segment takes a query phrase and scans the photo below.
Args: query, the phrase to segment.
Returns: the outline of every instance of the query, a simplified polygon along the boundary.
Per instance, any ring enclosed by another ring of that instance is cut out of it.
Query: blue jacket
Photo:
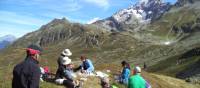
[[[92,61],[88,59],[85,60],[87,61],[84,61],[81,65],[81,67],[85,70],[90,73],[94,71],[94,67]]]
[[[121,76],[121,82],[125,84],[128,84],[128,82],[130,74],[130,69],[127,67],[123,68],[123,70]]]

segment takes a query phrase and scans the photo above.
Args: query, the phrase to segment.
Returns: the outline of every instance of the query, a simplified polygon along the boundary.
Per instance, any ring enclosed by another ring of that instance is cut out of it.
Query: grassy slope
[[[164,14],[161,18],[161,19],[158,20],[154,22],[146,28],[153,30],[152,29],[155,31],[150,31],[146,30],[148,31],[149,34],[149,32],[153,34],[154,35],[159,36],[162,40],[164,37],[164,39],[166,38],[168,33],[172,27],[181,28],[181,26],[186,25],[184,24],[190,23],[196,21],[196,19],[200,17],[200,12],[199,5],[198,7],[199,2],[195,2],[195,4],[188,6],[188,5],[181,7],[172,7],[170,11]],[[177,35],[176,37],[177,34],[174,34],[172,30],[169,36],[169,38],[174,39],[176,39]]]
[[[199,61],[199,56],[195,56],[188,58],[182,63],[177,65],[177,62],[180,57],[186,52],[192,49],[199,47],[199,32],[197,31],[194,33],[182,33],[181,37],[182,36],[184,36],[186,37],[182,39],[178,42],[173,45],[169,46],[176,52],[173,52],[174,55],[172,55],[166,59],[164,59],[156,64],[150,67],[149,70],[153,72],[156,72],[172,76],[174,76],[178,73],[189,68],[194,64]],[[151,29],[152,29],[156,30],[152,32],[152,34],[163,37],[164,38],[167,40],[167,34],[169,31],[173,26],[180,29],[189,24],[193,24],[192,26],[187,29],[188,30],[198,30],[198,28],[192,28],[195,26],[197,18],[199,18],[200,17],[200,13],[199,2],[195,2],[195,4],[191,5],[186,5],[182,7],[178,7],[178,8],[174,6],[170,11],[163,15],[163,17],[157,21],[150,25]],[[169,38],[174,36],[175,37],[170,39],[176,40],[178,37],[172,30],[169,35]],[[161,26],[156,26],[156,25],[160,25]],[[188,34],[191,36],[187,36]]]
[[[195,57],[187,58],[187,60],[186,60],[182,63],[181,64],[177,64],[177,57],[174,57],[161,61],[158,63],[150,67],[149,66],[149,71],[154,72],[160,73],[171,76],[175,77],[177,73],[178,73],[189,68],[194,64],[200,60],[198,56]]]
[[[35,32],[28,34],[25,38],[21,38],[14,46],[20,46],[19,48],[13,47],[9,47],[7,50],[0,54],[0,83],[0,87],[5,88],[10,88],[10,85],[12,77],[12,70],[15,64],[23,60],[25,53],[24,47],[28,45],[28,43],[38,42],[38,37],[44,34],[49,33],[50,36],[52,33],[56,33],[60,31],[67,31],[68,36],[70,31],[75,36],[70,36],[66,39],[60,40],[55,43],[51,43],[45,46],[45,51],[42,57],[43,63],[40,64],[50,66],[52,72],[56,72],[55,71],[57,67],[56,62],[57,57],[58,57],[60,52],[65,48],[70,48],[73,53],[73,57],[71,57],[74,61],[78,59],[81,54],[85,54],[94,61],[95,65],[98,66],[105,61],[107,64],[112,63],[120,63],[120,61],[125,59],[129,61],[129,62],[142,64],[144,61],[151,62],[157,62],[169,56],[173,58],[172,56],[177,53],[171,52],[171,50],[175,50],[181,48],[181,44],[173,46],[151,45],[146,44],[142,41],[139,41],[131,37],[135,34],[126,33],[112,34],[106,33],[102,35],[98,33],[102,31],[93,31],[91,27],[85,28],[77,24],[74,27],[70,24],[66,23],[64,26],[59,24],[58,26],[54,24],[44,30]],[[166,33],[170,28],[172,23],[178,19],[183,13],[179,12],[174,13],[173,11],[166,14],[160,21],[153,23],[154,27],[150,28],[151,29],[156,30],[151,33],[157,36],[162,39],[165,39]],[[86,46],[91,44],[85,44],[85,38],[91,35],[95,35],[96,34],[101,36],[100,40],[99,38],[100,43],[100,47],[92,46]],[[159,84],[159,81],[155,81],[161,77],[165,78],[166,77],[148,74],[154,78],[149,78],[153,83],[153,84],[157,82],[158,87],[156,86],[155,88],[166,88],[164,83],[169,81],[163,80],[163,84]],[[193,16],[192,12],[186,9],[185,12],[189,11],[186,16],[191,18],[191,20],[181,20],[176,26],[192,21],[194,17]],[[182,43],[190,42],[191,45],[187,44],[186,43],[184,48],[179,51],[177,55],[184,52],[183,50],[194,45],[199,43],[196,38],[195,43],[191,40]],[[41,86],[44,88],[46,86],[54,88],[56,85],[45,83]],[[169,64],[173,64],[174,59],[170,59]],[[87,29],[83,34],[81,29]],[[171,86],[169,87],[166,85],[169,88],[176,88]],[[41,35],[39,35],[37,34],[41,32]],[[161,64],[157,66],[164,66]],[[168,22],[164,22],[166,19]],[[78,38],[75,42],[72,40],[76,40]],[[114,69],[113,67],[109,69]],[[185,18],[187,17],[182,17]],[[94,29],[97,30],[99,29]],[[165,54],[162,53],[167,53]]]

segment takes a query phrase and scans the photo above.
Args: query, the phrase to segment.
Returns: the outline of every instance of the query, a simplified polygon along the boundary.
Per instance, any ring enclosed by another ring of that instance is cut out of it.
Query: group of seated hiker
[[[125,62],[127,61],[122,61],[121,64],[123,68],[120,75],[117,77],[116,77],[118,82],[124,84],[128,86],[128,88],[151,88],[150,84],[140,75],[141,71],[141,68],[139,66],[135,66],[131,74],[131,69],[129,63]]]
[[[23,61],[15,66],[13,72],[12,88],[39,88],[39,85],[41,78],[48,78],[48,76],[50,73],[48,66],[43,68],[39,67],[40,56],[42,51],[42,48],[37,45],[30,45],[26,50],[27,55],[24,61]],[[85,56],[81,56],[80,59],[82,63],[76,68],[74,67],[73,62],[70,58],[70,57],[72,54],[70,50],[69,49],[65,49],[61,54],[58,59],[57,61],[58,63],[58,69],[57,69],[54,81],[55,83],[64,85],[68,88],[80,88],[81,84],[82,84],[80,80],[77,80],[77,75],[74,73],[80,71],[81,74],[87,74],[89,77],[94,71],[94,67],[92,61]],[[126,61],[122,61],[121,64],[123,69],[120,71],[120,75],[119,75],[115,77],[116,81],[125,85],[129,88],[151,88],[150,84],[140,75],[141,71],[141,69],[139,66],[135,66],[132,72],[130,66]],[[102,78],[102,84],[101,82],[102,88],[118,88],[118,87],[111,85],[110,86],[109,78]]]
[[[120,70],[120,74],[116,76],[115,77],[115,81],[119,83],[124,84],[126,86],[128,87],[126,88],[151,88],[151,85],[142,77],[140,73],[141,73],[141,68],[139,66],[135,66],[133,70],[132,71],[131,73],[131,69],[129,63],[125,62],[127,61],[123,61],[121,62],[122,70],[121,72]],[[110,78],[102,78],[101,81],[102,88],[118,88],[117,86],[113,85],[110,84],[109,79]]]
[[[94,67],[91,60],[87,59],[85,56],[81,56],[80,59],[82,62],[82,63],[78,68],[74,68],[74,65],[72,64],[72,60],[69,58],[72,54],[70,50],[69,49],[65,49],[61,54],[60,58],[59,56],[57,63],[58,61],[58,67],[55,78],[55,82],[58,84],[62,84],[68,87],[69,88],[74,88],[74,87],[76,88],[81,86],[80,83],[81,85],[80,81],[76,80],[76,74],[73,72],[76,72],[80,70],[81,73],[85,74],[89,74],[93,72],[94,71]]]

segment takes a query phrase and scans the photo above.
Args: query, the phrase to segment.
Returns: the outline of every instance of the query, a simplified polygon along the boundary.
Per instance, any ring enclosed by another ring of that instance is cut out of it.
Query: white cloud
[[[32,31],[37,30],[37,28],[32,27],[34,28],[30,28],[26,26],[22,26],[10,24],[0,24],[0,28],[1,32],[0,31],[0,36],[11,35],[13,35],[19,38],[20,37],[27,33],[31,32]]]
[[[110,6],[109,1],[110,0],[83,0],[86,2],[97,5],[97,6],[102,7],[105,9],[106,9]]]
[[[94,18],[88,21],[87,24],[91,24],[99,20],[101,18],[95,17],[97,18]]]
[[[1,24],[0,25],[0,31],[1,29],[0,36],[1,36],[9,34],[13,35],[17,37],[20,37],[25,34],[31,31],[33,31],[39,29],[40,26],[47,23],[50,20],[42,19],[38,18],[33,16],[32,15],[27,13],[28,14],[23,13],[22,15],[22,13],[18,13],[7,11],[1,11],[0,9],[0,15],[1,13],[0,20]]]
[[[13,12],[5,11],[0,11],[1,16],[0,17],[0,21],[3,22],[12,23],[16,24],[29,25],[36,26],[41,25],[47,22],[48,21],[43,20],[45,19],[34,18],[36,17],[27,16],[27,14],[18,14]]]

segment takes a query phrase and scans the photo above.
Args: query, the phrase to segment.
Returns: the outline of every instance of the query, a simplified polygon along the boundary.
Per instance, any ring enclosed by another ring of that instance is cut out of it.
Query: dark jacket
[[[55,79],[63,79],[64,78],[70,81],[73,81],[73,79],[71,75],[69,74],[74,71],[72,70],[67,69],[64,65],[61,65],[57,70],[56,74]]]
[[[58,67],[62,66],[62,60],[65,56],[61,54],[61,56],[57,59]]]
[[[64,78],[64,72],[65,68],[64,65],[60,65],[57,70],[56,73],[55,79],[60,79]]]
[[[39,88],[40,73],[40,69],[38,65],[38,61],[35,60],[29,57],[28,56],[25,60],[25,61],[22,62],[14,67],[13,73],[12,88]]]
[[[64,80],[63,85],[64,85],[68,88],[74,88],[75,86],[73,82],[73,79],[69,78],[69,77],[66,73],[66,67],[64,65],[60,65],[58,69],[57,70],[55,79],[63,79],[64,78],[68,80]]]

